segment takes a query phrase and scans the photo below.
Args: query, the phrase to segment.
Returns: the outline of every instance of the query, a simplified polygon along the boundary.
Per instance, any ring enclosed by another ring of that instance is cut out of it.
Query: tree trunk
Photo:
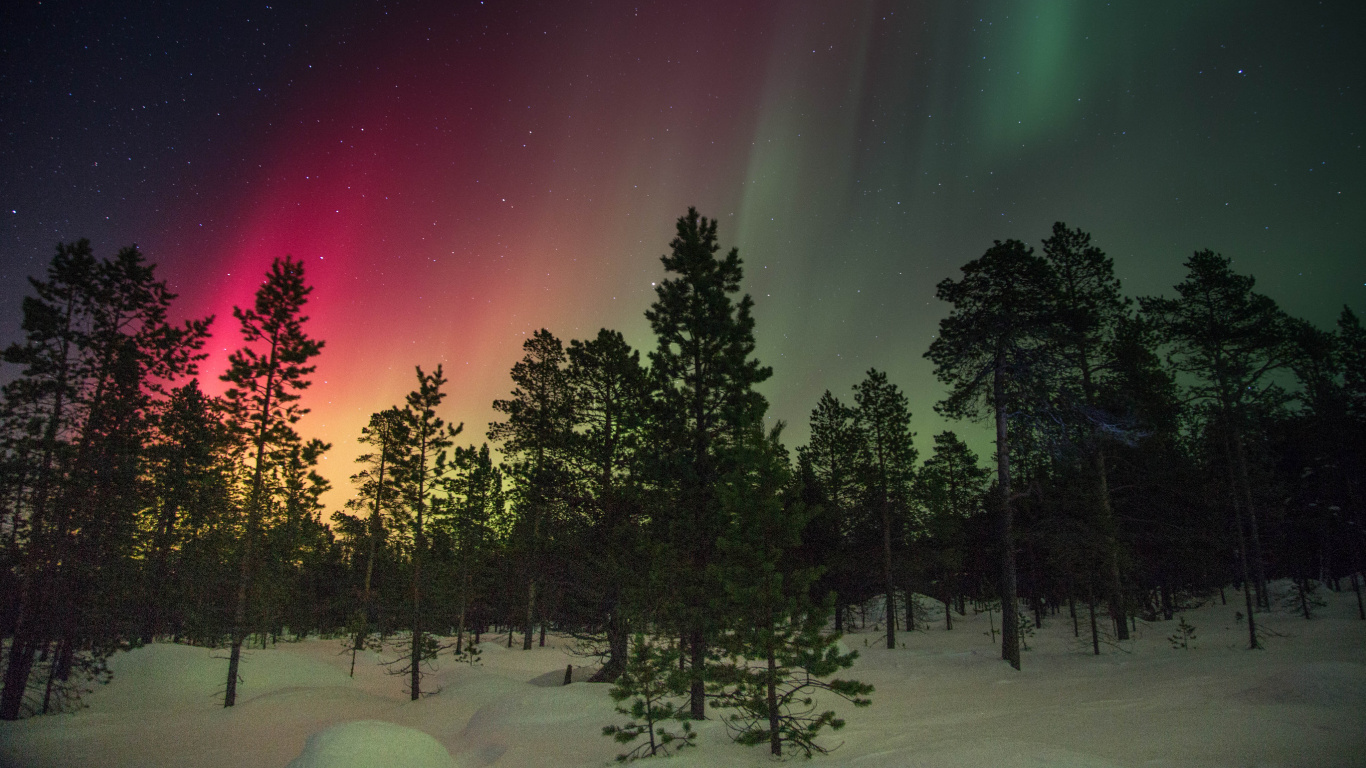
[[[422,529],[423,524],[421,502],[420,500],[416,511],[415,538],[413,556],[413,570],[412,595],[413,617],[410,669],[410,699],[416,702],[421,696],[420,683],[423,630],[421,620],[421,550],[425,545]]]
[[[1096,617],[1096,609],[1094,593],[1090,592],[1088,595],[1088,603],[1090,618],[1090,626],[1093,649],[1093,655],[1100,656],[1098,628]]]
[[[533,577],[528,579],[527,592],[527,605],[524,625],[523,650],[530,650],[532,646],[532,637],[534,629],[534,619],[536,603],[536,579]]]
[[[883,551],[883,570],[885,593],[886,642],[888,649],[894,649],[896,645],[895,633],[896,629],[895,590],[892,575],[890,503],[886,498],[885,489],[882,505]]]
[[[701,627],[697,626],[692,630],[689,643],[690,661],[690,716],[696,720],[705,720],[705,687],[704,678],[706,655],[705,636]]]
[[[1269,597],[1266,591],[1266,578],[1256,513],[1250,486],[1249,476],[1241,432],[1234,431],[1233,442],[1238,478],[1241,488],[1252,549],[1252,572],[1258,605],[1269,611]]]
[[[1249,649],[1255,650],[1259,648],[1256,632],[1252,591],[1254,583],[1248,561],[1243,508],[1238,502],[1238,490],[1236,461],[1230,445],[1230,440],[1226,433],[1225,438],[1226,453],[1229,459],[1230,488],[1233,492],[1232,501],[1235,513],[1239,562],[1242,576],[1249,636]]]
[[[779,714],[776,692],[776,683],[777,677],[775,651],[774,646],[775,640],[770,637],[767,653],[767,668],[766,693],[770,739],[770,749],[772,754],[778,757],[782,756]],[[772,621],[770,617],[769,626],[772,629]]]
[[[1108,475],[1105,457],[1102,450],[1096,449],[1093,458],[1093,470],[1096,477],[1096,486],[1095,491],[1100,511],[1106,551],[1106,597],[1109,611],[1115,623],[1118,640],[1125,640],[1129,638],[1119,565],[1119,548],[1115,532],[1117,525],[1113,512],[1108,485]]]
[[[245,639],[248,590],[252,576],[255,541],[259,535],[261,495],[263,491],[265,447],[269,430],[272,402],[275,392],[278,341],[272,339],[270,348],[269,367],[263,395],[263,404],[255,444],[256,453],[253,474],[252,489],[247,511],[247,527],[244,540],[233,619],[228,676],[225,689],[224,708],[234,706],[235,702],[242,645]]]
[[[1019,670],[1021,665],[1016,597],[1017,592],[1011,497],[1009,448],[1005,394],[1005,379],[1004,362],[998,353],[993,380],[993,394],[995,409],[998,487],[1000,511],[1000,537],[1002,548],[1001,579],[1002,631],[1002,656],[1014,669]]]
[[[946,631],[951,631],[953,628],[952,617],[951,615],[952,611],[951,598],[946,596],[943,601],[945,613],[946,627]]]
[[[1366,621],[1366,605],[1363,604],[1363,600],[1359,574],[1355,572],[1352,575],[1352,583],[1354,591],[1356,595],[1359,613],[1359,618]]]

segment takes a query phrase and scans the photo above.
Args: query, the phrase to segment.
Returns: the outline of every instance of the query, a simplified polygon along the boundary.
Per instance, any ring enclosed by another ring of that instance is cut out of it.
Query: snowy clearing
[[[1184,612],[1197,634],[1192,650],[1173,649],[1168,641],[1178,621],[1139,622],[1136,640],[1091,656],[1084,614],[1080,642],[1065,611],[1048,619],[1029,641],[1020,673],[998,660],[985,614],[956,617],[952,632],[943,629],[942,610],[927,600],[931,628],[901,634],[895,651],[878,647],[884,634],[871,627],[846,634],[846,643],[862,654],[849,676],[876,685],[872,708],[837,707],[849,726],[823,739],[834,751],[812,764],[877,768],[882,766],[1098,768],[1116,766],[1366,766],[1366,621],[1358,620],[1355,594],[1320,591],[1329,603],[1311,622],[1284,610],[1258,616],[1268,632],[1265,651],[1246,651],[1245,629],[1234,618],[1243,601],[1230,589],[1227,600]],[[220,707],[225,651],[166,644],[153,645],[111,658],[114,680],[85,697],[89,707],[76,713],[0,724],[0,763],[7,766],[297,766],[604,766],[620,751],[600,728],[626,719],[614,713],[606,685],[582,683],[589,670],[576,668],[574,685],[560,686],[566,664],[587,663],[567,653],[568,642],[551,637],[546,647],[525,651],[485,641],[482,665],[472,668],[444,659],[423,685],[440,693],[409,702],[402,679],[386,675],[373,652],[360,660],[353,680],[340,641],[315,639],[247,653],[237,707]],[[670,766],[763,765],[773,762],[764,749],[734,746],[717,720],[700,723],[699,746],[667,759]]]

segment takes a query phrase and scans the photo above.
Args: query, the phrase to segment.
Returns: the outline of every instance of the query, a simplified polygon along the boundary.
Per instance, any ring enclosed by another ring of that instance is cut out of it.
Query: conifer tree
[[[541,329],[524,343],[525,356],[512,368],[511,377],[516,387],[508,400],[495,400],[493,409],[507,416],[507,421],[490,423],[488,438],[501,444],[504,454],[512,459],[511,474],[514,482],[525,554],[526,605],[523,626],[523,650],[530,650],[537,607],[537,590],[542,538],[549,530],[551,514],[564,495],[564,452],[571,435],[574,411],[565,368],[566,358],[561,341],[545,329]]]
[[[1289,364],[1291,351],[1287,343],[1286,318],[1272,299],[1253,291],[1254,278],[1233,273],[1230,260],[1207,249],[1194,254],[1185,264],[1189,274],[1175,289],[1181,298],[1140,297],[1141,308],[1155,323],[1167,350],[1167,361],[1176,371],[1194,376],[1190,397],[1206,404],[1214,415],[1216,432],[1223,446],[1229,477],[1230,496],[1235,508],[1240,560],[1246,585],[1250,647],[1258,647],[1251,595],[1255,593],[1258,607],[1269,608],[1260,533],[1245,444],[1255,409],[1265,406],[1264,398],[1279,394],[1262,386],[1272,372]]]
[[[372,452],[363,454],[355,460],[365,467],[350,478],[357,486],[358,496],[348,502],[347,506],[367,515],[364,536],[365,563],[361,594],[361,606],[356,618],[351,667],[353,675],[356,655],[363,646],[376,619],[373,593],[372,589],[377,555],[384,536],[384,514],[398,503],[396,474],[395,470],[399,447],[405,445],[407,440],[407,425],[402,411],[395,407],[372,415],[368,424],[362,431],[359,441],[370,447]]]
[[[432,504],[432,498],[449,469],[449,451],[455,438],[463,429],[463,423],[451,428],[435,412],[446,396],[440,389],[446,383],[441,364],[432,373],[426,374],[417,366],[418,388],[407,396],[403,414],[407,443],[399,447],[396,466],[400,495],[411,516],[412,524],[411,589],[411,643],[406,663],[398,672],[409,674],[410,699],[417,700],[421,695],[422,663],[436,652],[426,640],[423,622],[423,563],[428,547],[425,528],[426,517]]]
[[[471,612],[482,585],[481,573],[496,541],[495,522],[503,515],[504,497],[502,468],[493,463],[487,443],[476,450],[473,446],[457,447],[454,452],[453,469],[443,486],[448,495],[443,524],[449,529],[458,565],[458,596],[457,629],[455,653],[458,658],[471,658],[478,653],[477,644],[472,641],[466,644],[465,639]]]
[[[3,390],[10,412],[23,412],[28,425],[21,453],[33,463],[24,473],[28,492],[15,501],[26,506],[26,541],[15,536],[11,550],[18,561],[13,631],[0,698],[0,719],[16,719],[21,713],[36,654],[42,649],[50,664],[39,710],[49,711],[54,690],[64,687],[83,648],[101,657],[120,642],[137,636],[139,578],[131,566],[139,516],[146,503],[143,453],[150,439],[152,413],[167,384],[193,373],[212,318],[173,326],[167,319],[174,296],[135,247],[123,248],[114,258],[96,261],[88,241],[59,246],[44,281],[30,279],[35,294],[23,300],[23,341],[4,350],[5,361],[22,366],[21,374]]]
[[[149,472],[154,498],[150,560],[152,565],[147,572],[146,609],[141,637],[144,643],[167,631],[179,636],[186,623],[185,610],[188,606],[222,604],[214,586],[223,576],[215,559],[193,556],[204,543],[209,551],[220,552],[228,549],[223,523],[231,508],[228,454],[231,440],[218,413],[218,404],[200,389],[196,378],[174,391],[156,416],[157,439],[148,449]]]
[[[818,571],[800,565],[793,556],[811,512],[789,494],[792,487],[786,451],[780,443],[781,423],[766,436],[754,429],[736,450],[731,470],[726,475],[719,495],[731,521],[718,543],[719,555],[716,568],[728,602],[727,629],[718,639],[729,660],[715,667],[710,684],[714,706],[734,710],[723,719],[741,744],[768,744],[772,755],[782,756],[785,743],[805,753],[826,752],[815,740],[826,726],[837,730],[845,724],[832,710],[817,712],[811,694],[816,690],[827,690],[859,706],[867,706],[872,687],[855,681],[821,679],[851,666],[857,654],[839,652],[838,634],[825,634],[831,602],[812,603],[809,591]]]
[[[231,385],[224,398],[231,425],[249,445],[249,485],[244,503],[246,518],[230,640],[230,655],[224,702],[226,708],[235,704],[242,644],[246,636],[249,591],[256,566],[267,479],[273,451],[300,441],[292,426],[308,411],[297,404],[302,391],[312,383],[307,378],[316,368],[307,361],[319,354],[325,342],[308,337],[303,327],[308,318],[300,314],[313,288],[305,284],[303,264],[288,256],[274,261],[250,309],[233,308],[246,346],[229,355],[229,369],[221,378]]]
[[[946,279],[937,285],[936,296],[952,306],[950,314],[940,322],[939,334],[925,356],[934,363],[936,376],[951,387],[949,396],[934,407],[949,418],[979,417],[989,412],[995,421],[997,473],[994,504],[1002,549],[1000,592],[1002,607],[1002,657],[1018,670],[1020,663],[1016,600],[1017,596],[1009,424],[1012,412],[1039,398],[1038,390],[1048,377],[1049,363],[1045,343],[1051,322],[1048,311],[1055,281],[1048,264],[1018,240],[998,241],[979,258],[963,266],[961,281]]]
[[[690,712],[697,719],[705,718],[705,666],[715,622],[709,607],[711,592],[706,574],[725,523],[715,486],[728,469],[727,451],[746,431],[760,425],[768,403],[754,388],[773,373],[752,357],[755,348],[752,300],[747,294],[733,302],[743,276],[737,248],[718,259],[717,223],[691,209],[678,219],[670,253],[661,259],[666,271],[674,275],[656,285],[656,301],[645,314],[657,339],[657,349],[649,355],[656,386],[653,439],[658,447],[657,477],[674,501],[667,512],[663,536],[678,564],[670,579],[679,592],[679,626],[685,642],[690,678]]]
[[[577,503],[585,522],[577,557],[572,558],[579,600],[592,604],[589,610],[601,617],[608,658],[594,680],[613,681],[625,665],[631,628],[627,613],[630,594],[642,577],[640,540],[641,514],[638,466],[649,393],[647,373],[640,364],[639,353],[631,349],[619,332],[602,329],[594,340],[572,340],[568,352],[567,380],[574,409],[574,431],[568,436],[566,460],[575,477]]]
[[[854,585],[859,582],[861,566],[858,562],[854,544],[858,507],[858,466],[862,440],[854,421],[854,412],[826,389],[810,415],[810,442],[798,450],[799,463],[809,471],[813,495],[806,502],[817,510],[805,536],[815,558],[825,569],[819,582],[836,591],[835,629],[842,632],[844,607],[854,595]]]
[[[1114,370],[1114,335],[1128,313],[1131,301],[1122,295],[1119,280],[1113,275],[1113,261],[1091,242],[1090,235],[1079,229],[1068,229],[1061,221],[1054,224],[1051,237],[1043,242],[1043,258],[1052,266],[1056,279],[1053,346],[1061,363],[1058,376],[1061,387],[1073,398],[1071,418],[1084,431],[1079,448],[1090,464],[1097,528],[1102,538],[1106,572],[1105,592],[1119,640],[1128,640],[1128,627],[1122,595],[1119,545],[1107,474],[1106,438],[1124,430],[1119,416],[1104,410],[1101,395],[1102,378]]]
[[[627,662],[610,691],[611,698],[617,703],[616,711],[631,718],[625,725],[605,725],[602,735],[611,736],[620,744],[627,745],[644,735],[646,740],[629,751],[618,755],[617,762],[628,762],[641,758],[668,755],[695,744],[696,733],[692,729],[686,712],[672,700],[685,685],[678,663],[682,650],[676,647],[661,647],[647,640],[641,632],[633,637]],[[666,727],[669,720],[682,720],[681,730],[676,733]],[[629,709],[619,703],[631,698]]]
[[[904,517],[917,454],[912,442],[914,436],[909,427],[911,414],[904,393],[888,381],[885,373],[870,369],[862,382],[855,387],[854,423],[860,438],[860,461],[859,470],[862,501],[881,522],[881,553],[886,614],[886,641],[888,650],[896,648],[895,585],[893,574],[893,536],[894,520]]]
[[[967,519],[978,511],[987,488],[989,471],[979,466],[977,456],[950,430],[934,436],[934,450],[915,477],[914,495],[927,513],[927,521],[935,564],[939,572],[941,597],[944,603],[946,628],[952,630],[952,599],[959,594],[958,576],[965,566],[968,544]]]

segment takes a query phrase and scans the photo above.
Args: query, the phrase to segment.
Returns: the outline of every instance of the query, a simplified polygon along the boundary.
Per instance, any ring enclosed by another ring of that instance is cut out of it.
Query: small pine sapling
[[[470,642],[468,643],[458,644],[454,653],[455,660],[459,663],[467,664],[472,667],[479,665],[481,661],[481,650],[478,644]]]
[[[857,651],[841,652],[838,634],[825,634],[823,629],[832,607],[828,604],[823,607],[815,607],[804,617],[794,617],[786,626],[774,627],[772,645],[775,652],[766,659],[749,660],[734,654],[727,664],[717,665],[709,688],[714,698],[712,706],[733,709],[723,720],[738,743],[751,746],[776,742],[798,748],[806,757],[830,751],[814,741],[823,729],[840,730],[846,723],[832,710],[818,711],[813,693],[826,690],[858,707],[869,707],[874,686],[854,680],[823,679],[851,666],[858,655]]]
[[[1283,605],[1297,613],[1301,613],[1307,621],[1312,619],[1313,609],[1326,607],[1326,602],[1317,595],[1318,581],[1306,578],[1295,578],[1290,592],[1286,594],[1282,600]]]
[[[1193,648],[1196,637],[1196,628],[1187,622],[1184,616],[1181,616],[1176,633],[1168,637],[1169,643],[1173,649],[1183,649],[1188,650]]]
[[[1018,634],[1020,641],[1021,650],[1026,651],[1031,650],[1028,644],[1028,640],[1034,636],[1034,624],[1025,613],[1018,613]]]
[[[686,673],[680,670],[678,664],[681,653],[677,648],[661,648],[647,641],[643,634],[636,634],[633,640],[627,664],[610,691],[617,712],[631,718],[624,726],[608,725],[603,728],[603,735],[613,737],[616,742],[627,746],[643,735],[647,739],[616,758],[617,762],[627,762],[642,758],[669,754],[695,744],[696,733],[692,731],[687,711],[669,699],[677,698],[687,686]],[[681,734],[667,730],[661,725],[670,720],[682,721]],[[620,704],[631,699],[629,707]]]

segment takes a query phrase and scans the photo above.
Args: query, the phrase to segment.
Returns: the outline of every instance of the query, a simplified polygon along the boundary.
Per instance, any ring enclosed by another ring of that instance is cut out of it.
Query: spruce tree
[[[229,356],[229,369],[221,378],[231,386],[223,396],[231,424],[244,441],[249,442],[247,472],[250,479],[244,504],[246,516],[230,639],[230,656],[224,700],[225,708],[235,704],[242,645],[247,632],[248,600],[260,542],[266,480],[275,450],[300,441],[292,426],[308,411],[299,405],[300,392],[312,384],[307,377],[316,369],[307,362],[319,354],[325,342],[308,337],[303,327],[308,318],[300,314],[313,288],[305,284],[303,264],[288,256],[274,261],[257,293],[252,309],[233,308],[245,345]]]

